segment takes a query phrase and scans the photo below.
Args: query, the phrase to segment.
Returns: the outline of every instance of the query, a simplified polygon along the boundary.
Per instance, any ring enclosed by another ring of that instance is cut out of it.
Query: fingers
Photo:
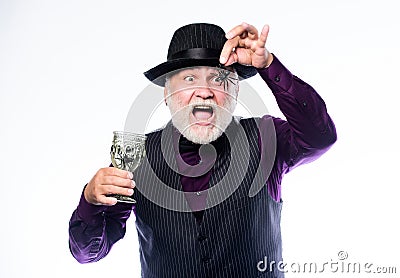
[[[242,34],[245,34],[252,39],[255,39],[258,35],[258,30],[252,25],[251,25],[244,22],[243,23],[235,27],[228,32],[226,33],[226,37],[228,40],[238,36],[242,38],[245,36]]]
[[[102,191],[100,195],[107,195],[116,194],[121,195],[130,196],[134,193],[133,188],[129,188],[121,187],[113,185],[105,185],[101,188],[101,192]]]
[[[94,202],[95,204],[102,205],[110,206],[114,205],[118,202],[116,198],[108,195],[116,194],[121,195],[130,196],[134,193],[132,188],[125,188],[116,186],[108,185],[101,188],[106,191],[102,192],[104,193],[99,193],[95,195]]]
[[[98,204],[109,206],[115,205],[118,202],[116,198],[112,197],[109,197],[102,195],[100,196],[99,196],[98,200]]]
[[[133,189],[135,185],[134,181],[132,180],[133,174],[127,171],[121,170],[117,168],[111,167],[107,167],[99,170],[85,188],[84,195],[87,201],[90,203],[98,205],[98,204],[105,205],[112,205],[116,203],[116,199],[106,195],[115,194],[130,196],[133,194]]]
[[[236,62],[243,64],[253,64],[254,60],[252,57],[254,53],[257,55],[262,56],[265,51],[265,47],[269,31],[269,26],[267,25],[264,26],[260,34],[254,26],[244,22],[241,24],[236,26],[226,33],[227,40],[221,52],[220,59],[220,64],[230,65]],[[255,64],[259,64],[257,61]]]
[[[100,169],[100,170],[103,175],[117,176],[123,178],[127,178],[131,179],[133,178],[133,174],[131,172],[123,170],[113,167],[108,167]]]
[[[245,28],[245,32],[247,32],[247,37],[248,37],[253,40],[259,39],[258,38],[258,30],[252,25],[246,23],[242,23],[242,26],[246,27]]]
[[[252,25],[246,23],[242,23],[242,25],[244,29],[243,33],[240,35],[241,40],[239,40],[239,46],[248,49],[250,49],[255,52],[261,48],[265,48],[265,46],[269,30],[269,26],[265,24],[259,36],[258,30]]]
[[[101,183],[107,185],[113,185],[126,188],[134,188],[135,186],[135,184],[133,180],[125,178],[121,178],[116,176],[104,176]]]
[[[233,53],[234,47],[235,49],[238,45],[239,39],[240,39],[239,37],[235,37],[235,38],[227,40],[225,43],[220,55],[220,63],[225,64],[229,60],[232,53]]]
[[[225,66],[229,66],[234,63],[236,63],[238,59],[237,57],[238,57],[236,53],[232,53],[228,58],[228,59],[225,64]]]
[[[245,28],[241,25],[237,25],[239,26],[236,26],[226,33],[226,35],[225,35],[228,40],[233,38],[239,34],[243,33],[244,29]]]
[[[246,23],[242,23],[242,24],[235,27],[225,34],[227,39],[228,39],[225,44],[221,52],[220,59],[220,63],[227,65],[237,62],[237,55],[235,56],[233,52],[236,47],[244,47],[242,39],[246,39],[249,36],[254,37],[254,34],[258,32],[254,27]]]
[[[264,25],[259,38],[257,42],[257,43],[260,48],[264,48],[266,43],[269,32],[269,25]]]

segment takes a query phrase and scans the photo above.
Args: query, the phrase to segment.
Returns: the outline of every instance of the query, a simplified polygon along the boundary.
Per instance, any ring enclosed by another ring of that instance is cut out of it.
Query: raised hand
[[[250,65],[259,68],[263,68],[267,67],[271,64],[273,57],[265,47],[269,31],[269,26],[265,24],[260,34],[254,26],[243,22],[226,33],[227,40],[221,52],[220,59],[220,63],[224,64],[228,66],[236,62],[245,65]]]

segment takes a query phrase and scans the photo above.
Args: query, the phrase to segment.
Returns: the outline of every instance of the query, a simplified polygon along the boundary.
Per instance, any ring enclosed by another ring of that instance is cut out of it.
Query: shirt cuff
[[[95,226],[103,222],[103,211],[107,210],[106,209],[106,206],[100,205],[95,205],[90,203],[86,201],[83,191],[82,192],[81,196],[77,209],[77,213],[78,215],[83,221],[84,222],[89,225]]]
[[[270,55],[273,55],[273,60],[269,67],[260,69],[258,67],[257,70],[262,78],[270,88],[273,93],[278,93],[282,91],[288,91],[292,85],[293,81],[293,76],[291,72],[282,64],[276,56],[271,53]]]

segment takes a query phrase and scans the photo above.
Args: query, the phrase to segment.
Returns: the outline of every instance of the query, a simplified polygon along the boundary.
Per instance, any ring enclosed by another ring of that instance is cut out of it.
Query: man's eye
[[[186,76],[184,79],[185,81],[192,82],[194,81],[194,77],[192,76]]]
[[[215,82],[222,82],[222,78],[218,76],[216,77],[214,77],[213,80]]]

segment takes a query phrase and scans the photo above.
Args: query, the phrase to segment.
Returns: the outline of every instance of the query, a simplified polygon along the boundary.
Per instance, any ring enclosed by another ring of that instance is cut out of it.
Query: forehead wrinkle
[[[222,66],[224,67],[219,67],[201,66],[192,66],[194,67],[189,67],[180,69],[170,73],[170,77],[174,77],[175,76],[183,73],[187,71],[197,71],[197,72],[203,69],[207,69],[209,73],[210,72],[217,72],[221,69],[231,71],[229,72],[233,73],[235,72],[233,67],[227,66],[229,67]]]

